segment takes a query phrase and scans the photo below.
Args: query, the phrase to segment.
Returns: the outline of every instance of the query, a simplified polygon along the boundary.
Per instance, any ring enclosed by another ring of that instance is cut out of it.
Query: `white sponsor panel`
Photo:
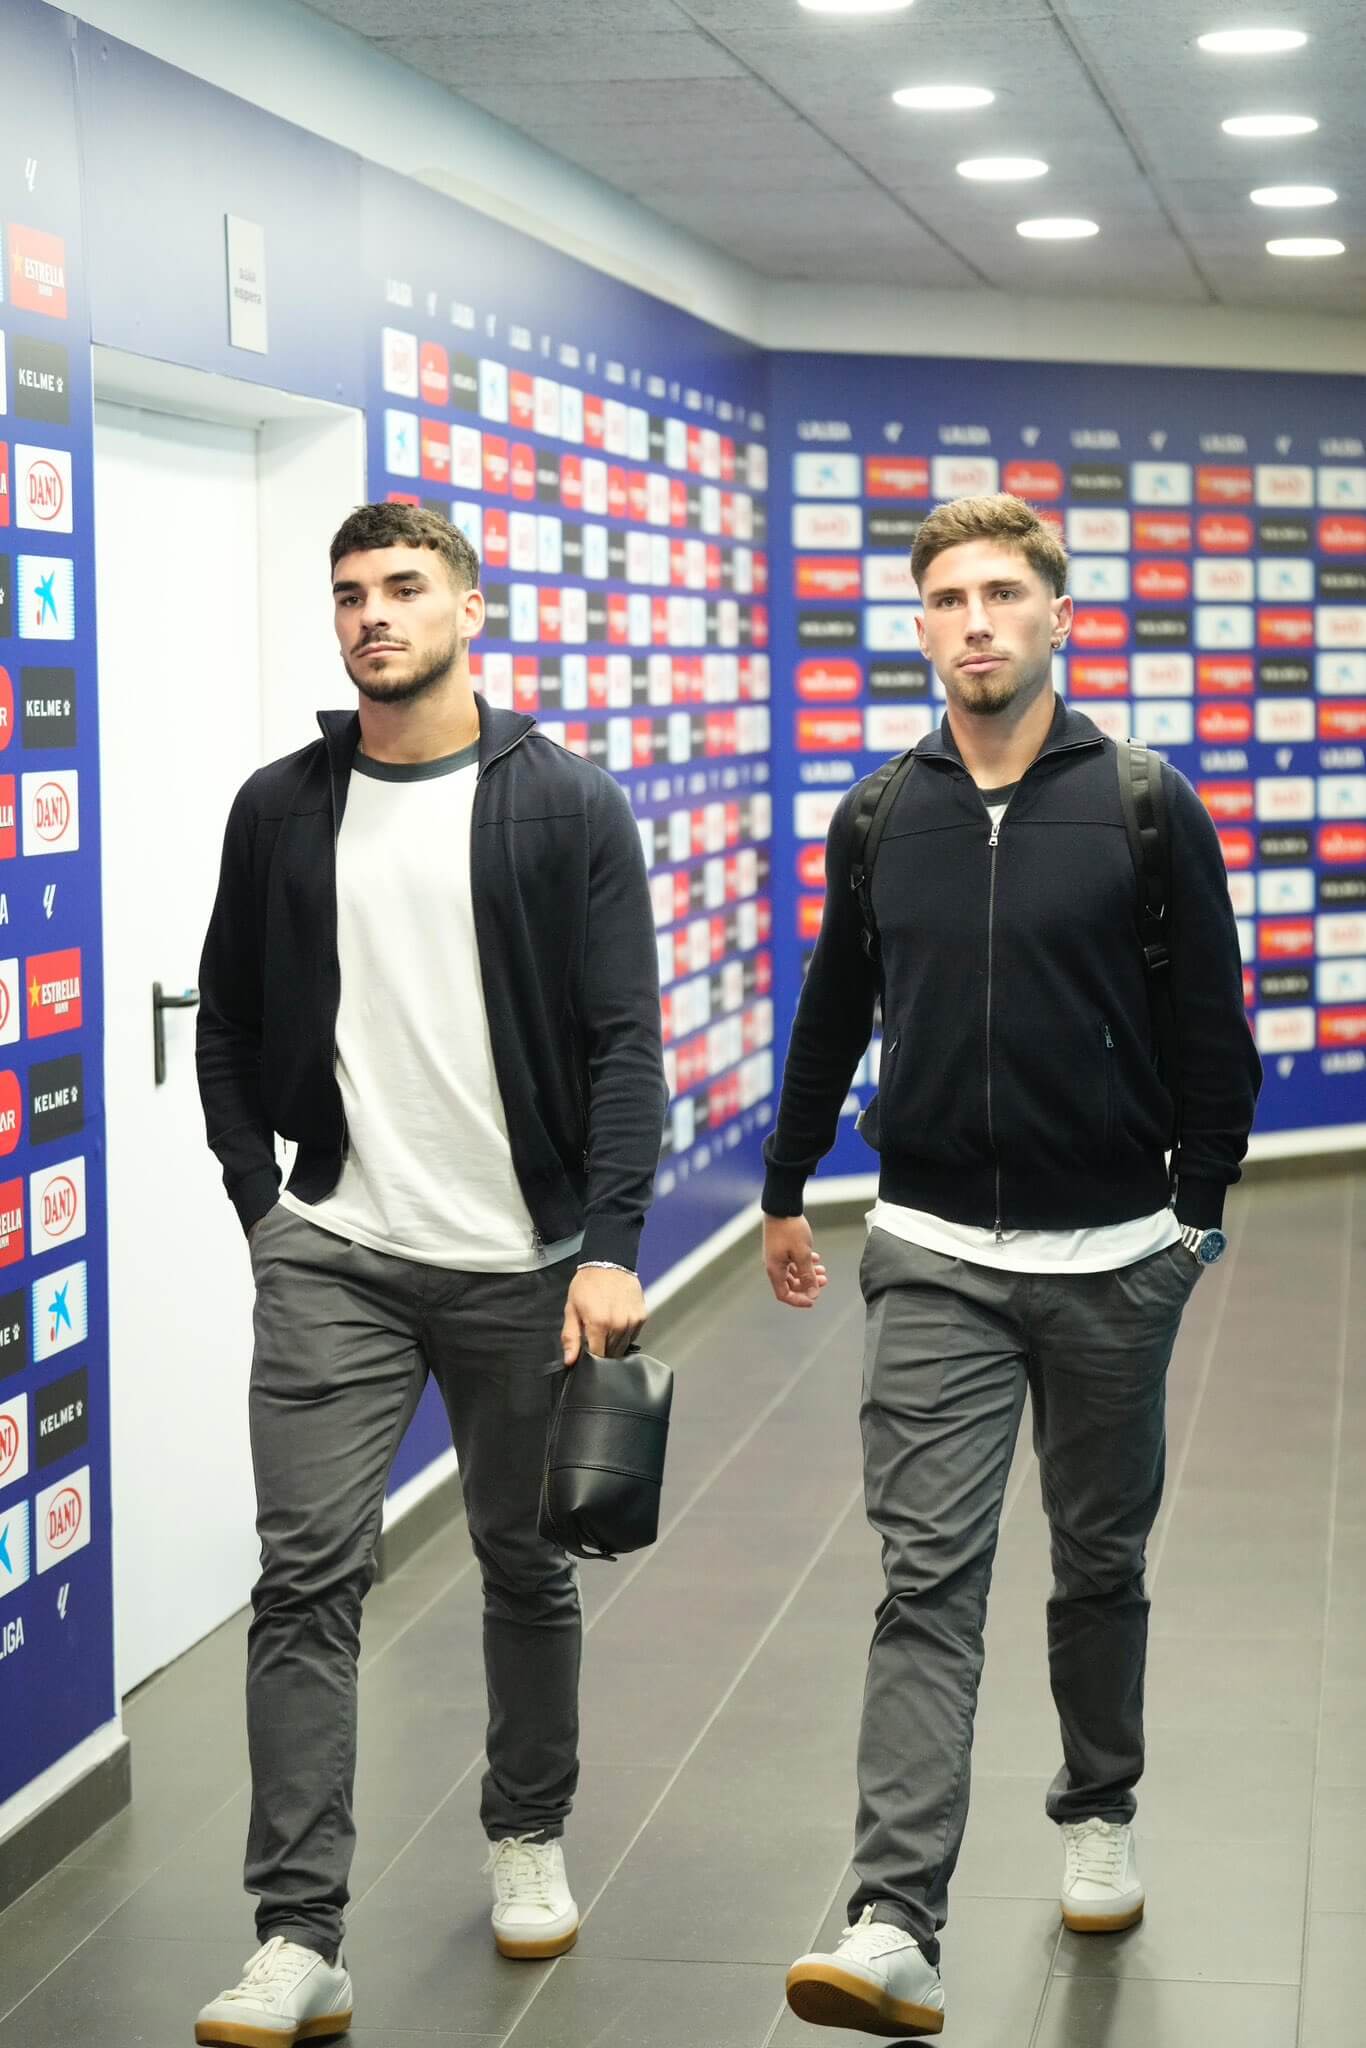
[[[540,635],[539,590],[535,584],[514,583],[509,586],[509,637],[514,643],[527,644],[538,642]]]
[[[1317,645],[1322,648],[1366,648],[1366,607],[1334,604],[1318,606],[1315,613]]]
[[[669,478],[661,471],[651,470],[647,476],[647,518],[649,523],[656,526],[668,526],[671,515],[671,496]]]
[[[1256,563],[1257,597],[1264,602],[1283,602],[1302,603],[1313,599],[1315,592],[1314,565],[1312,561],[1298,558],[1262,557]]]
[[[584,426],[583,392],[579,387],[563,384],[560,388],[560,438],[568,443],[577,445],[583,442]]]
[[[1262,464],[1255,467],[1255,492],[1257,505],[1302,508],[1312,507],[1314,501],[1314,473],[1312,467],[1299,465],[1272,465]]]
[[[1101,700],[1093,703],[1088,700],[1085,705],[1085,715],[1103,735],[1121,745],[1132,733],[1131,711],[1126,704]]]
[[[604,402],[604,444],[608,454],[625,455],[629,453],[629,428],[627,407],[623,401],[609,398]]]
[[[23,822],[23,855],[30,856],[76,852],[79,848],[79,771],[75,770],[28,771],[21,775]]]
[[[1318,783],[1318,816],[1323,819],[1366,819],[1366,774],[1320,776]]]
[[[999,462],[991,457],[956,455],[938,455],[932,459],[932,495],[937,500],[948,500],[960,497],[990,495],[999,492]]]
[[[1366,694],[1366,652],[1360,653],[1340,653],[1318,656],[1315,664],[1316,686],[1318,693],[1325,696]]]
[[[1313,1007],[1295,1007],[1281,1008],[1271,1007],[1258,1010],[1255,1020],[1255,1040],[1259,1052],[1266,1054],[1306,1052],[1313,1050],[1316,1036],[1316,1014]]]
[[[1146,701],[1133,707],[1133,735],[1145,744],[1159,747],[1192,744],[1194,737],[1194,706],[1186,701]]]
[[[87,1223],[85,1159],[77,1155],[29,1175],[30,1205],[30,1253],[34,1255],[61,1249],[85,1236]]]
[[[1315,909],[1315,874],[1309,869],[1273,869],[1262,870],[1256,877],[1257,910],[1262,916],[1273,916],[1310,913]],[[1251,884],[1254,878],[1249,874],[1241,874],[1238,879]]]
[[[38,1495],[34,1503],[37,1553],[37,1572],[41,1574],[64,1564],[69,1557],[87,1546],[91,1536],[90,1468],[88,1464],[56,1482]]]
[[[482,417],[497,423],[506,423],[509,418],[509,395],[508,372],[504,364],[488,358],[481,358],[479,366],[479,410]]]
[[[561,519],[556,514],[537,515],[536,523],[537,541],[537,566],[541,573],[559,575],[563,568],[563,528]]]
[[[652,569],[651,536],[639,529],[631,529],[626,536],[626,580],[635,584],[650,583]]]
[[[417,414],[397,409],[386,409],[384,416],[385,440],[385,467],[391,475],[416,479],[419,473],[419,440]]]
[[[700,527],[705,536],[720,536],[722,529],[722,494],[715,484],[703,484],[700,491]]]
[[[1256,954],[1256,928],[1253,919],[1239,919],[1235,920],[1235,931],[1241,962],[1247,963],[1253,960]]]
[[[1287,699],[1263,698],[1256,702],[1254,714],[1256,737],[1262,743],[1294,744],[1313,741],[1316,730],[1316,712],[1312,697]]]
[[[609,543],[608,530],[594,521],[583,526],[584,570],[585,576],[592,581],[606,581],[609,562]]]
[[[485,654],[483,667],[484,681],[484,696],[491,706],[502,709],[510,709],[514,701],[514,677],[513,658],[510,653],[499,651]]]
[[[393,395],[416,399],[419,394],[419,358],[417,338],[415,334],[387,327],[382,330],[382,386],[385,391]]]
[[[1067,511],[1065,521],[1066,542],[1069,552],[1075,554],[1100,553],[1128,553],[1130,546],[1130,514],[1119,509],[1074,507]]]
[[[918,606],[870,605],[864,609],[864,645],[872,651],[918,652],[920,647],[915,624],[921,615]]]
[[[634,406],[628,409],[627,430],[627,452],[632,460],[643,462],[649,459],[649,415],[642,407]]]
[[[701,435],[701,473],[706,478],[719,481],[721,476],[720,435],[714,428],[703,428]],[[648,417],[642,413],[641,418],[646,422],[646,446],[648,450]]]
[[[1321,1004],[1366,1001],[1366,958],[1327,961],[1319,963],[1316,969],[1316,999]]]
[[[1195,667],[1193,655],[1179,653],[1136,653],[1131,662],[1131,694],[1136,697],[1151,698],[1192,696],[1194,692]]]
[[[508,567],[515,572],[536,572],[539,555],[536,515],[521,511],[513,511],[508,516]]]
[[[30,1460],[28,1402],[26,1394],[18,1394],[0,1403],[0,1491],[27,1476]]]
[[[1254,596],[1255,580],[1253,563],[1249,558],[1198,557],[1194,565],[1194,595],[1199,602],[1218,605],[1251,602]]]
[[[747,475],[747,481],[752,489],[762,492],[768,489],[768,452],[766,446],[760,443],[749,443],[745,451]]]
[[[838,790],[799,791],[794,800],[794,831],[799,840],[825,840],[842,795]]]
[[[1321,913],[1315,919],[1316,951],[1319,956],[1328,958],[1361,955],[1366,955],[1366,911],[1342,913]]]
[[[683,420],[672,416],[665,419],[665,460],[667,468],[684,471],[687,467],[687,426]]]
[[[918,744],[932,729],[935,721],[928,707],[921,705],[888,705],[872,705],[865,710],[865,749],[870,752],[901,753]]]
[[[562,659],[562,706],[567,711],[578,711],[588,708],[588,664],[586,655],[569,653]],[[576,640],[586,640],[587,630],[586,592],[579,590],[566,590],[563,595],[564,605],[564,637]],[[571,599],[582,605],[581,618],[576,616],[575,624],[581,624],[582,630],[572,634],[570,630]]]
[[[1113,557],[1076,556],[1069,563],[1068,584],[1072,596],[1079,601],[1124,601],[1130,597],[1130,566],[1126,559]]]
[[[1250,918],[1256,911],[1256,894],[1254,876],[1248,871],[1239,871],[1227,875],[1229,899],[1236,918]]]
[[[605,515],[609,510],[608,465],[599,457],[585,457],[582,466],[582,486],[583,508],[586,513]]]
[[[476,428],[457,424],[451,428],[452,474],[452,487],[463,490],[483,491],[482,431]]]
[[[71,455],[67,451],[16,443],[13,452],[12,499],[15,523],[19,528],[68,533],[73,531]]]
[[[1308,776],[1258,777],[1255,784],[1256,815],[1259,820],[1270,822],[1292,821],[1312,819],[1315,814],[1315,794],[1313,778]]]
[[[650,646],[653,635],[652,611],[651,598],[647,592],[631,592],[627,599],[628,641],[632,647],[643,648]],[[672,629],[673,608],[675,601],[670,600],[670,620]]]
[[[1251,605],[1197,605],[1195,612],[1195,645],[1202,650],[1249,650],[1254,644],[1254,612]]]
[[[865,556],[863,560],[863,595],[870,600],[904,600],[918,601],[918,593],[910,568],[909,558],[892,553]]]
[[[1187,505],[1192,499],[1192,465],[1176,462],[1136,462],[1131,465],[1131,489],[1135,503],[1142,505]]]
[[[633,741],[631,720],[624,718],[610,718],[607,722],[607,767],[614,773],[621,773],[629,770],[633,764]]]
[[[557,381],[541,376],[536,376],[533,385],[534,430],[540,435],[558,438],[561,432],[561,388]]]
[[[0,1599],[29,1581],[31,1567],[28,1501],[22,1500],[0,1511]]]
[[[17,558],[17,630],[20,638],[65,641],[75,638],[74,560],[66,557],[20,554]]]
[[[451,506],[451,524],[466,537],[479,555],[483,555],[483,540],[482,536],[483,518],[482,506],[473,500],[454,500]]]
[[[799,498],[848,499],[859,497],[861,489],[860,458],[854,453],[804,451],[793,455],[793,494]]]
[[[1366,467],[1323,465],[1318,469],[1318,505],[1324,509],[1366,508]]]
[[[0,1046],[18,1043],[21,1033],[22,1003],[19,980],[19,963],[17,958],[0,960]]]
[[[587,592],[581,587],[563,587],[561,593],[561,640],[568,645],[581,645],[586,643],[588,635]],[[586,665],[581,672],[581,680],[576,689],[571,685],[569,674],[570,657],[565,657],[562,684],[562,704],[565,709],[583,709],[587,702]]]

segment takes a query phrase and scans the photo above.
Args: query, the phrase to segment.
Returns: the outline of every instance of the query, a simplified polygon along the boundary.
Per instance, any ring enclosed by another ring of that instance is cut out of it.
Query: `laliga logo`
[[[1283,1056],[1277,1060],[1277,1073],[1281,1078],[1288,1079],[1293,1072],[1295,1062],[1292,1056]]]
[[[1033,448],[1041,437],[1041,429],[1036,426],[1027,426],[1021,429],[1021,437],[1027,446]]]
[[[1283,771],[1288,770],[1293,761],[1293,750],[1283,746],[1277,749],[1276,758],[1277,766]]]
[[[1165,447],[1168,437],[1166,430],[1153,430],[1148,437],[1150,446],[1157,452],[1161,452]]]
[[[889,443],[896,444],[900,440],[903,430],[903,423],[899,421],[889,421],[884,424],[884,437]]]
[[[1281,435],[1276,438],[1275,444],[1278,454],[1285,455],[1289,453],[1293,445],[1293,437],[1286,435]]]

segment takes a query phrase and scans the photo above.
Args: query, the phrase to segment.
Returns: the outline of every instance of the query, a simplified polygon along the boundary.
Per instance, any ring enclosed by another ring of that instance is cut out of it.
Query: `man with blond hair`
[[[1052,662],[1072,623],[1065,550],[1022,500],[1001,495],[942,505],[920,527],[911,561],[923,608],[919,637],[948,697],[943,725],[921,742],[889,805],[862,911],[856,869],[867,851],[864,784],[847,793],[829,830],[825,913],[792,1033],[763,1196],[765,1269],[777,1299],[796,1310],[815,1307],[827,1280],[802,1211],[804,1182],[830,1146],[881,997],[883,1045],[878,1095],[860,1123],[881,1164],[860,1280],[868,1311],[861,1414],[868,1518],[881,1538],[886,1584],[871,1647],[858,1756],[859,1801],[849,1926],[832,1952],[804,1955],[788,1973],[788,2003],[809,2022],[898,2036],[939,2033],[945,2013],[937,1944],[965,1822],[987,1595],[1005,1481],[1028,1391],[1054,1570],[1046,1639],[1063,1759],[1046,1801],[1064,1836],[1063,1922],[1086,1934],[1129,1927],[1144,1911],[1131,1827],[1143,1763],[1144,1559],[1164,1480],[1164,1380],[1185,1305],[1202,1270],[1223,1252],[1222,1211],[1251,1127],[1261,1070],[1244,1013],[1239,949],[1217,834],[1189,784],[1167,764],[1159,768],[1171,878],[1165,913],[1175,1057],[1161,1061],[1139,923],[1139,892],[1114,744],[1052,692]]]

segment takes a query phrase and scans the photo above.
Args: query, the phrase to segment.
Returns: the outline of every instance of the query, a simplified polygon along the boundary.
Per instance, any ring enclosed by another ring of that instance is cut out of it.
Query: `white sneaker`
[[[234,2048],[289,2048],[296,2042],[317,2040],[346,2033],[352,2022],[353,1990],[349,1974],[341,1964],[331,1965],[317,1952],[277,1936],[266,1942],[246,1964],[241,1982],[204,2007],[195,2026],[195,2043]]]
[[[944,1995],[938,1970],[928,1962],[916,1941],[897,1925],[874,1920],[870,1905],[855,1924],[847,1928],[832,1953],[814,1952],[800,1957],[789,1969],[786,1980],[787,2004],[797,2016],[814,2025],[847,2028],[885,2036],[938,2035],[944,2022]]]
[[[1146,1894],[1137,1870],[1132,1826],[1092,1817],[1083,1822],[1062,1825],[1065,1848],[1065,1868],[1060,1900],[1063,1923],[1074,1932],[1091,1933],[1120,1931],[1137,1923],[1143,1916]]]
[[[526,1836],[512,1836],[492,1843],[484,1869],[492,1872],[494,1893],[492,1924],[497,1947],[502,1956],[518,1959],[550,1958],[564,1953],[576,1943],[580,1914],[568,1886],[560,1840],[538,1841]]]

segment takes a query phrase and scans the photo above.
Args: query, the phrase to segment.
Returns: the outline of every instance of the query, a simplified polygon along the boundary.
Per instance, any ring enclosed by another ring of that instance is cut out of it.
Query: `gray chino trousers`
[[[546,1428],[572,1260],[520,1275],[450,1271],[374,1252],[330,1234],[279,1205],[254,1230],[250,1250],[257,1289],[249,1407],[262,1555],[248,1642],[247,1717],[253,1794],[245,1867],[246,1888],[257,1895],[258,1938],[282,1935],[333,1958],[341,1941],[355,1833],[352,1813],[361,1607],[371,1581],[385,1489],[395,1452],[431,1372],[446,1406],[458,1455],[468,1528],[483,1580],[483,1645],[489,1714],[480,1817],[489,1836],[562,1834],[576,1785],[581,1617],[575,1568],[536,1531]]]
[[[1180,1244],[1110,1273],[1044,1275],[1008,1273],[940,1255],[874,1228],[864,1254],[860,1279],[868,1311],[861,1413],[867,1517],[881,1538],[886,1594],[878,1609],[868,1668],[858,1758],[859,1798],[850,1921],[867,1906],[911,1932],[933,1962],[967,1816],[973,1724],[983,1661],[983,1628],[1004,1490],[1027,1390],[1055,1577],[1047,1608],[1047,1646],[1064,1759],[1045,1802],[1053,1820],[1131,1820],[1144,1759],[1143,1698],[1148,1609],[1143,1577],[1146,1543],[1160,1504],[1164,1474],[1166,1374],[1181,1316],[1201,1270]]]

